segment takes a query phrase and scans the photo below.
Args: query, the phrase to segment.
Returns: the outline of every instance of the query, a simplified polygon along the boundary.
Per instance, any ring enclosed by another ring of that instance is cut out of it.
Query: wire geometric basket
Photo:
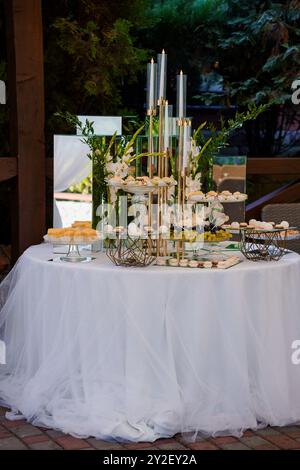
[[[279,229],[281,230],[273,230],[269,231],[254,229],[246,229],[240,231],[241,235],[240,247],[241,251],[247,259],[254,261],[277,261],[282,258],[285,252],[286,242],[286,236],[287,230]]]
[[[156,256],[153,255],[155,248],[154,239],[153,241],[149,235],[146,239],[136,237],[132,238],[128,236],[125,238],[118,237],[115,239],[109,241],[109,245],[106,251],[106,253],[110,260],[117,266],[134,267],[145,267],[151,265],[156,260]]]

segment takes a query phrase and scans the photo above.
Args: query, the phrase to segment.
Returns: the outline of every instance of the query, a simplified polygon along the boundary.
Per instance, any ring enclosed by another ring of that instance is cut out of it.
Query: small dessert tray
[[[275,227],[271,229],[255,228],[251,227],[247,226],[249,227],[240,227],[239,231],[243,232],[249,236],[253,238],[259,239],[263,239],[267,237],[269,233],[270,234],[275,234],[285,239],[286,240],[291,240],[298,239],[300,238],[300,234],[299,230],[295,227],[290,227],[286,229],[282,228],[277,228]]]
[[[195,202],[201,202],[205,203],[214,201],[215,197],[216,198],[222,203],[232,203],[243,202],[247,200],[248,196],[248,195],[244,193],[240,193],[239,195],[231,194],[225,195],[216,193],[212,195],[211,196],[208,192],[207,194],[192,194],[188,196],[188,201]]]
[[[148,177],[140,177],[134,178],[129,176],[127,181],[117,177],[109,179],[108,184],[116,189],[121,189],[126,192],[138,195],[149,194],[155,192],[159,189],[169,188],[173,187],[177,185],[177,181],[173,179],[168,177],[162,178],[155,177],[151,179]]]
[[[241,258],[235,255],[229,257],[199,256],[198,259],[190,259],[186,258],[178,260],[176,257],[161,257],[157,258],[155,264],[156,266],[165,267],[189,268],[192,269],[228,269],[244,261]]]

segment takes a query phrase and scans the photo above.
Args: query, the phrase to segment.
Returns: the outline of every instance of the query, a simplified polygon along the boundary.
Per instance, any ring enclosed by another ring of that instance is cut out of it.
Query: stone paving
[[[200,438],[195,443],[186,442],[180,434],[171,439],[160,439],[152,443],[148,442],[138,443],[128,443],[108,442],[92,438],[84,439],[79,439],[61,432],[33,426],[24,420],[18,421],[9,421],[5,419],[5,415],[6,409],[0,407],[0,450],[100,450],[146,450],[150,451],[155,450],[227,450],[292,450],[296,449],[300,450],[300,426],[276,427],[270,427],[256,431],[246,431],[240,439],[231,436],[212,438]]]

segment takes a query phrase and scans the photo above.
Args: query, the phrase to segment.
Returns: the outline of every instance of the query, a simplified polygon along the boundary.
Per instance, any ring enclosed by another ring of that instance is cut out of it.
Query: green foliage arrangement
[[[192,150],[190,156],[190,162],[192,177],[196,178],[197,174],[201,174],[201,180],[203,191],[209,191],[212,187],[212,183],[213,157],[218,154],[221,149],[227,146],[231,134],[237,130],[242,128],[244,124],[250,121],[256,120],[258,116],[265,112],[269,105],[261,105],[257,106],[253,103],[248,105],[248,108],[246,112],[237,112],[234,118],[230,119],[226,122],[222,119],[221,124],[221,129],[217,130],[214,125],[210,124],[207,126],[206,122],[202,123],[193,134]],[[206,137],[203,131],[205,128],[210,132],[210,138]]]

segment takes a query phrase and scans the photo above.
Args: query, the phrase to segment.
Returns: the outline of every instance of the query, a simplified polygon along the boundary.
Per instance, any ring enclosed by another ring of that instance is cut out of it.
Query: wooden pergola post
[[[31,245],[40,243],[45,232],[45,166],[44,117],[44,73],[42,11],[41,0],[6,0],[7,45],[8,49],[8,103],[10,111],[10,120],[11,128],[10,137],[12,157],[17,158],[17,177],[12,211],[13,233],[13,253],[15,258]]]

